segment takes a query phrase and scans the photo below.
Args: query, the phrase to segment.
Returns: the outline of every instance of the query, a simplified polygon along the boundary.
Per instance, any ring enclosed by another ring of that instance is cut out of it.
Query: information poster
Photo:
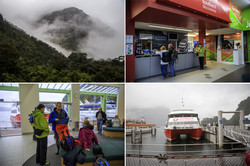
[[[216,36],[206,36],[206,57],[207,59],[211,59],[212,60],[217,59],[217,55],[216,44]]]
[[[221,50],[221,61],[228,62],[233,62],[233,50]]]
[[[126,55],[133,55],[133,44],[126,44]]]

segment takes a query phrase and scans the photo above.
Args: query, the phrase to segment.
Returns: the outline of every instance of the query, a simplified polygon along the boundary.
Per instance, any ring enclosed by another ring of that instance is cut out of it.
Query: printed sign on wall
[[[230,19],[232,23],[230,23],[230,27],[235,29],[242,30],[243,28],[243,22],[242,13],[241,9],[232,3],[230,1],[229,5],[230,9]]]
[[[242,14],[243,16],[243,30],[250,30],[250,8],[246,8],[248,9],[243,10]]]
[[[233,50],[221,50],[221,61],[228,62],[233,62]]]

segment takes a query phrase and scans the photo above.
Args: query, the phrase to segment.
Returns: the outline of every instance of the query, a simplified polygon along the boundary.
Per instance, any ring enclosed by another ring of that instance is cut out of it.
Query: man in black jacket
[[[105,112],[103,112],[101,107],[100,107],[98,112],[96,114],[97,124],[98,134],[102,135],[102,128],[103,122],[104,124],[106,120],[106,116]]]

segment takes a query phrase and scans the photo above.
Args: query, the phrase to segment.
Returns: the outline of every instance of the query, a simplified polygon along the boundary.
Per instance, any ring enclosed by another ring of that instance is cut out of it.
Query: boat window
[[[17,113],[17,112],[16,108],[15,110],[11,110],[11,113]]]

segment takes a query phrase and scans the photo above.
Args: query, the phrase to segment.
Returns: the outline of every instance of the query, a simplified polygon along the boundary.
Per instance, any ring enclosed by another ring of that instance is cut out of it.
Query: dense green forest
[[[244,110],[244,114],[247,115],[249,115],[250,113],[250,97],[248,97],[248,98],[242,101],[238,104],[238,108],[234,111]],[[224,125],[229,125],[233,126],[231,125],[239,126],[239,114],[237,114],[239,113],[235,114],[228,120],[227,121],[224,117],[223,120]],[[213,118],[204,118],[202,121],[203,125],[204,124],[212,123],[211,124],[214,122],[218,122],[218,116],[214,116]]]
[[[3,82],[124,82],[124,60],[122,56],[114,59],[103,59],[97,60],[88,57],[86,53],[72,53],[68,58],[47,44],[29,35],[14,25],[5,20],[0,13],[0,81]]]

